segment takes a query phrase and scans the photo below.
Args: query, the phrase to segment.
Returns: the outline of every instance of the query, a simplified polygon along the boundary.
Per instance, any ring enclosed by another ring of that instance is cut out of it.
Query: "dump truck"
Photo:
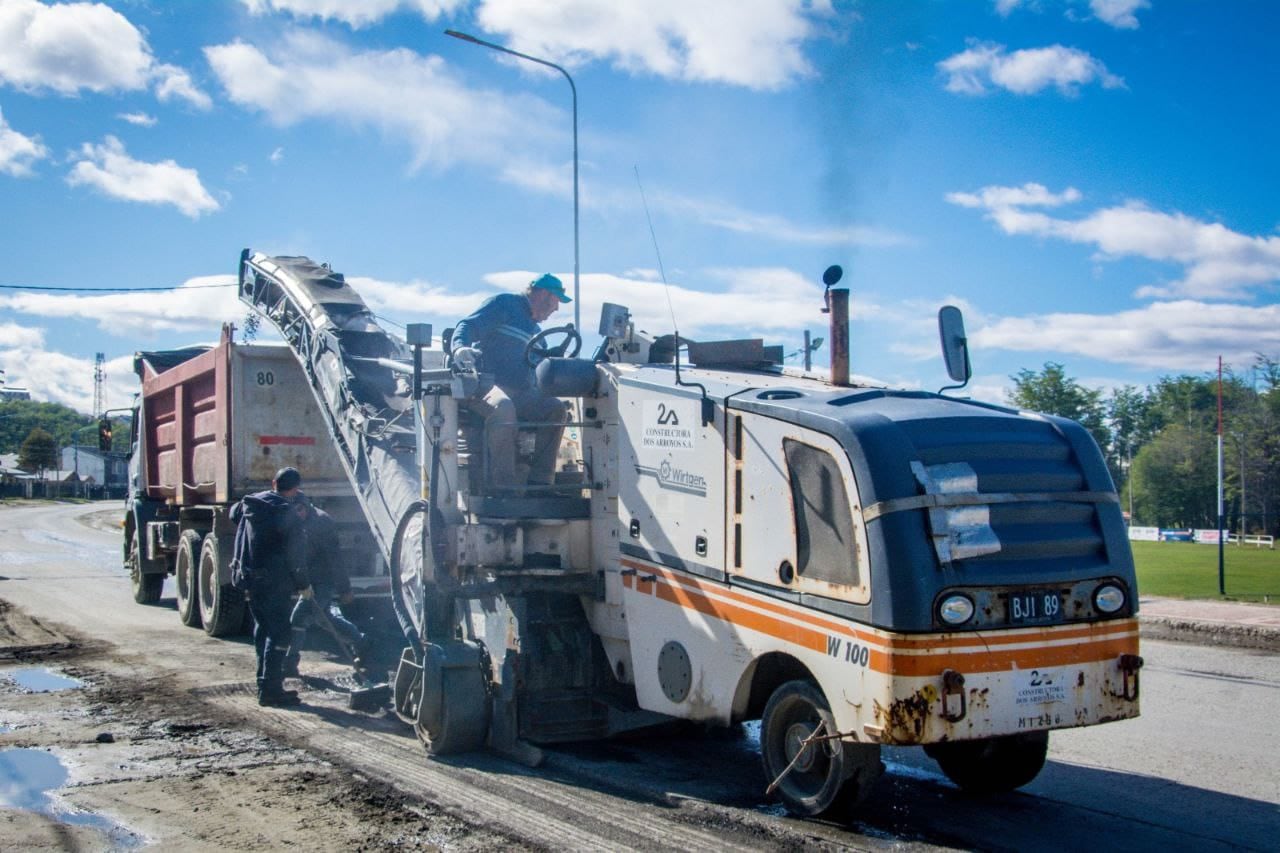
[[[279,330],[301,368],[293,379],[312,396],[333,462],[345,473],[377,551],[390,568],[391,600],[405,643],[394,681],[393,707],[434,756],[487,748],[533,765],[547,744],[587,740],[676,719],[726,726],[758,720],[765,787],[797,815],[836,814],[863,799],[882,771],[882,745],[921,745],[955,784],[972,791],[1005,791],[1025,785],[1041,770],[1052,730],[1123,720],[1139,714],[1138,595],[1129,543],[1113,483],[1094,439],[1077,422],[938,393],[889,389],[849,379],[847,296],[834,266],[826,276],[833,362],[827,377],[783,367],[780,349],[752,340],[690,342],[637,329],[626,306],[604,305],[595,355],[578,358],[582,335],[572,325],[543,331],[531,340],[525,354],[544,392],[565,400],[576,445],[551,485],[513,494],[487,482],[483,423],[469,407],[491,382],[482,365],[454,364],[427,323],[410,324],[403,338],[385,331],[344,276],[323,263],[244,250],[239,264],[239,298]],[[944,307],[938,322],[948,371],[960,386],[970,377],[968,347],[958,310]]]
[[[229,567],[235,527],[228,516],[243,495],[269,488],[275,471],[289,465],[304,473],[304,492],[337,520],[342,561],[351,570],[354,593],[367,601],[386,600],[391,589],[385,561],[380,558],[346,474],[334,455],[328,428],[295,356],[286,345],[236,344],[231,326],[224,326],[218,345],[136,353],[133,365],[141,383],[132,421],[129,491],[123,523],[123,556],[136,603],[158,603],[166,577],[173,576],[180,622],[202,628],[213,637],[241,633],[248,617],[243,595],[232,586]]]

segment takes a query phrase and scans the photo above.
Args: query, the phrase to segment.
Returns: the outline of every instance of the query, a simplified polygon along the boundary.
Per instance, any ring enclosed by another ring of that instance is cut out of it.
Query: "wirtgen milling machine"
[[[280,329],[300,361],[376,541],[391,568],[394,605],[407,642],[395,680],[394,706],[435,755],[488,747],[535,764],[538,744],[585,740],[677,717],[727,726],[758,719],[766,782],[799,815],[823,814],[861,799],[881,772],[880,745],[922,745],[955,783],[972,790],[1004,791],[1030,782],[1044,763],[1049,731],[1138,715],[1137,594],[1129,544],[1113,484],[1092,437],[1075,422],[936,394],[848,384],[847,290],[829,290],[835,358],[830,380],[780,368],[780,351],[753,340],[695,344],[638,332],[622,306],[605,305],[595,357],[574,358],[581,341],[573,327],[545,331],[526,352],[544,392],[566,399],[573,412],[556,486],[512,495],[485,486],[482,426],[465,401],[485,391],[486,375],[454,370],[425,325],[410,326],[406,342],[384,331],[342,275],[302,257],[271,257],[245,250],[240,265],[239,296]],[[959,313],[945,308],[939,320],[950,373],[963,383],[970,372]]]

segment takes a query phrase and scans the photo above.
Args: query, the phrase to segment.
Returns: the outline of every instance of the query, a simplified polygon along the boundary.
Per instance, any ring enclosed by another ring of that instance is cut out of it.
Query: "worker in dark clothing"
[[[340,549],[336,524],[328,513],[318,508],[313,508],[307,524],[307,568],[313,594],[311,598],[299,598],[291,615],[292,638],[284,666],[285,675],[297,675],[301,652],[305,644],[308,628],[314,626],[329,631],[353,659],[352,664],[361,669],[365,637],[356,625],[347,620],[338,608],[337,602],[349,603],[352,599],[350,582],[346,568],[340,561]]]
[[[545,486],[553,482],[556,458],[563,434],[566,411],[561,401],[538,390],[533,369],[525,359],[526,344],[541,331],[539,324],[550,317],[561,304],[571,302],[559,278],[547,273],[531,282],[522,293],[505,293],[490,298],[457,325],[452,336],[454,363],[475,364],[495,376],[495,387],[481,399],[469,401],[469,408],[484,416],[490,485],[507,488],[524,486],[516,477],[517,421],[538,423],[534,455],[526,483]]]
[[[300,704],[297,692],[283,689],[283,665],[291,638],[290,609],[292,595],[298,590],[305,599],[312,595],[305,565],[307,551],[306,528],[311,509],[300,490],[301,476],[295,468],[287,467],[276,472],[271,489],[246,496],[233,508],[231,518],[242,528],[237,530],[237,555],[250,610],[254,618],[254,641],[258,662],[257,675],[259,705],[281,707]]]

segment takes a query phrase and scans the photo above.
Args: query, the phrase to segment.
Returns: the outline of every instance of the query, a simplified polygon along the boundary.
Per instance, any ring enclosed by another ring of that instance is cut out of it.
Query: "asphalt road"
[[[1150,850],[1276,849],[1280,828],[1280,654],[1145,641],[1141,718],[1052,735],[1049,763],[1038,779],[1018,793],[986,798],[968,797],[949,784],[920,750],[886,750],[888,773],[851,826],[792,820],[765,800],[753,727],[708,733],[689,729],[624,740],[552,750],[545,766],[533,771],[484,754],[430,763],[407,728],[385,718],[369,718],[318,704],[305,711],[265,711],[254,706],[247,682],[252,669],[252,649],[246,643],[215,640],[181,626],[168,598],[158,608],[134,605],[120,561],[119,533],[76,520],[103,507],[41,506],[0,509],[0,598],[33,617],[66,626],[90,641],[108,642],[206,701],[240,713],[245,725],[335,760],[424,800],[536,845],[562,849],[749,849],[792,848],[1058,850],[1091,849]]]

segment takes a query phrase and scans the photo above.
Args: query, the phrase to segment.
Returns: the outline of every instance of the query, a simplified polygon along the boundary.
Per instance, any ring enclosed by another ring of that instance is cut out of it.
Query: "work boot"
[[[259,693],[258,704],[265,707],[290,707],[300,705],[301,701],[296,691],[290,690],[277,689],[277,690],[264,691]]]

